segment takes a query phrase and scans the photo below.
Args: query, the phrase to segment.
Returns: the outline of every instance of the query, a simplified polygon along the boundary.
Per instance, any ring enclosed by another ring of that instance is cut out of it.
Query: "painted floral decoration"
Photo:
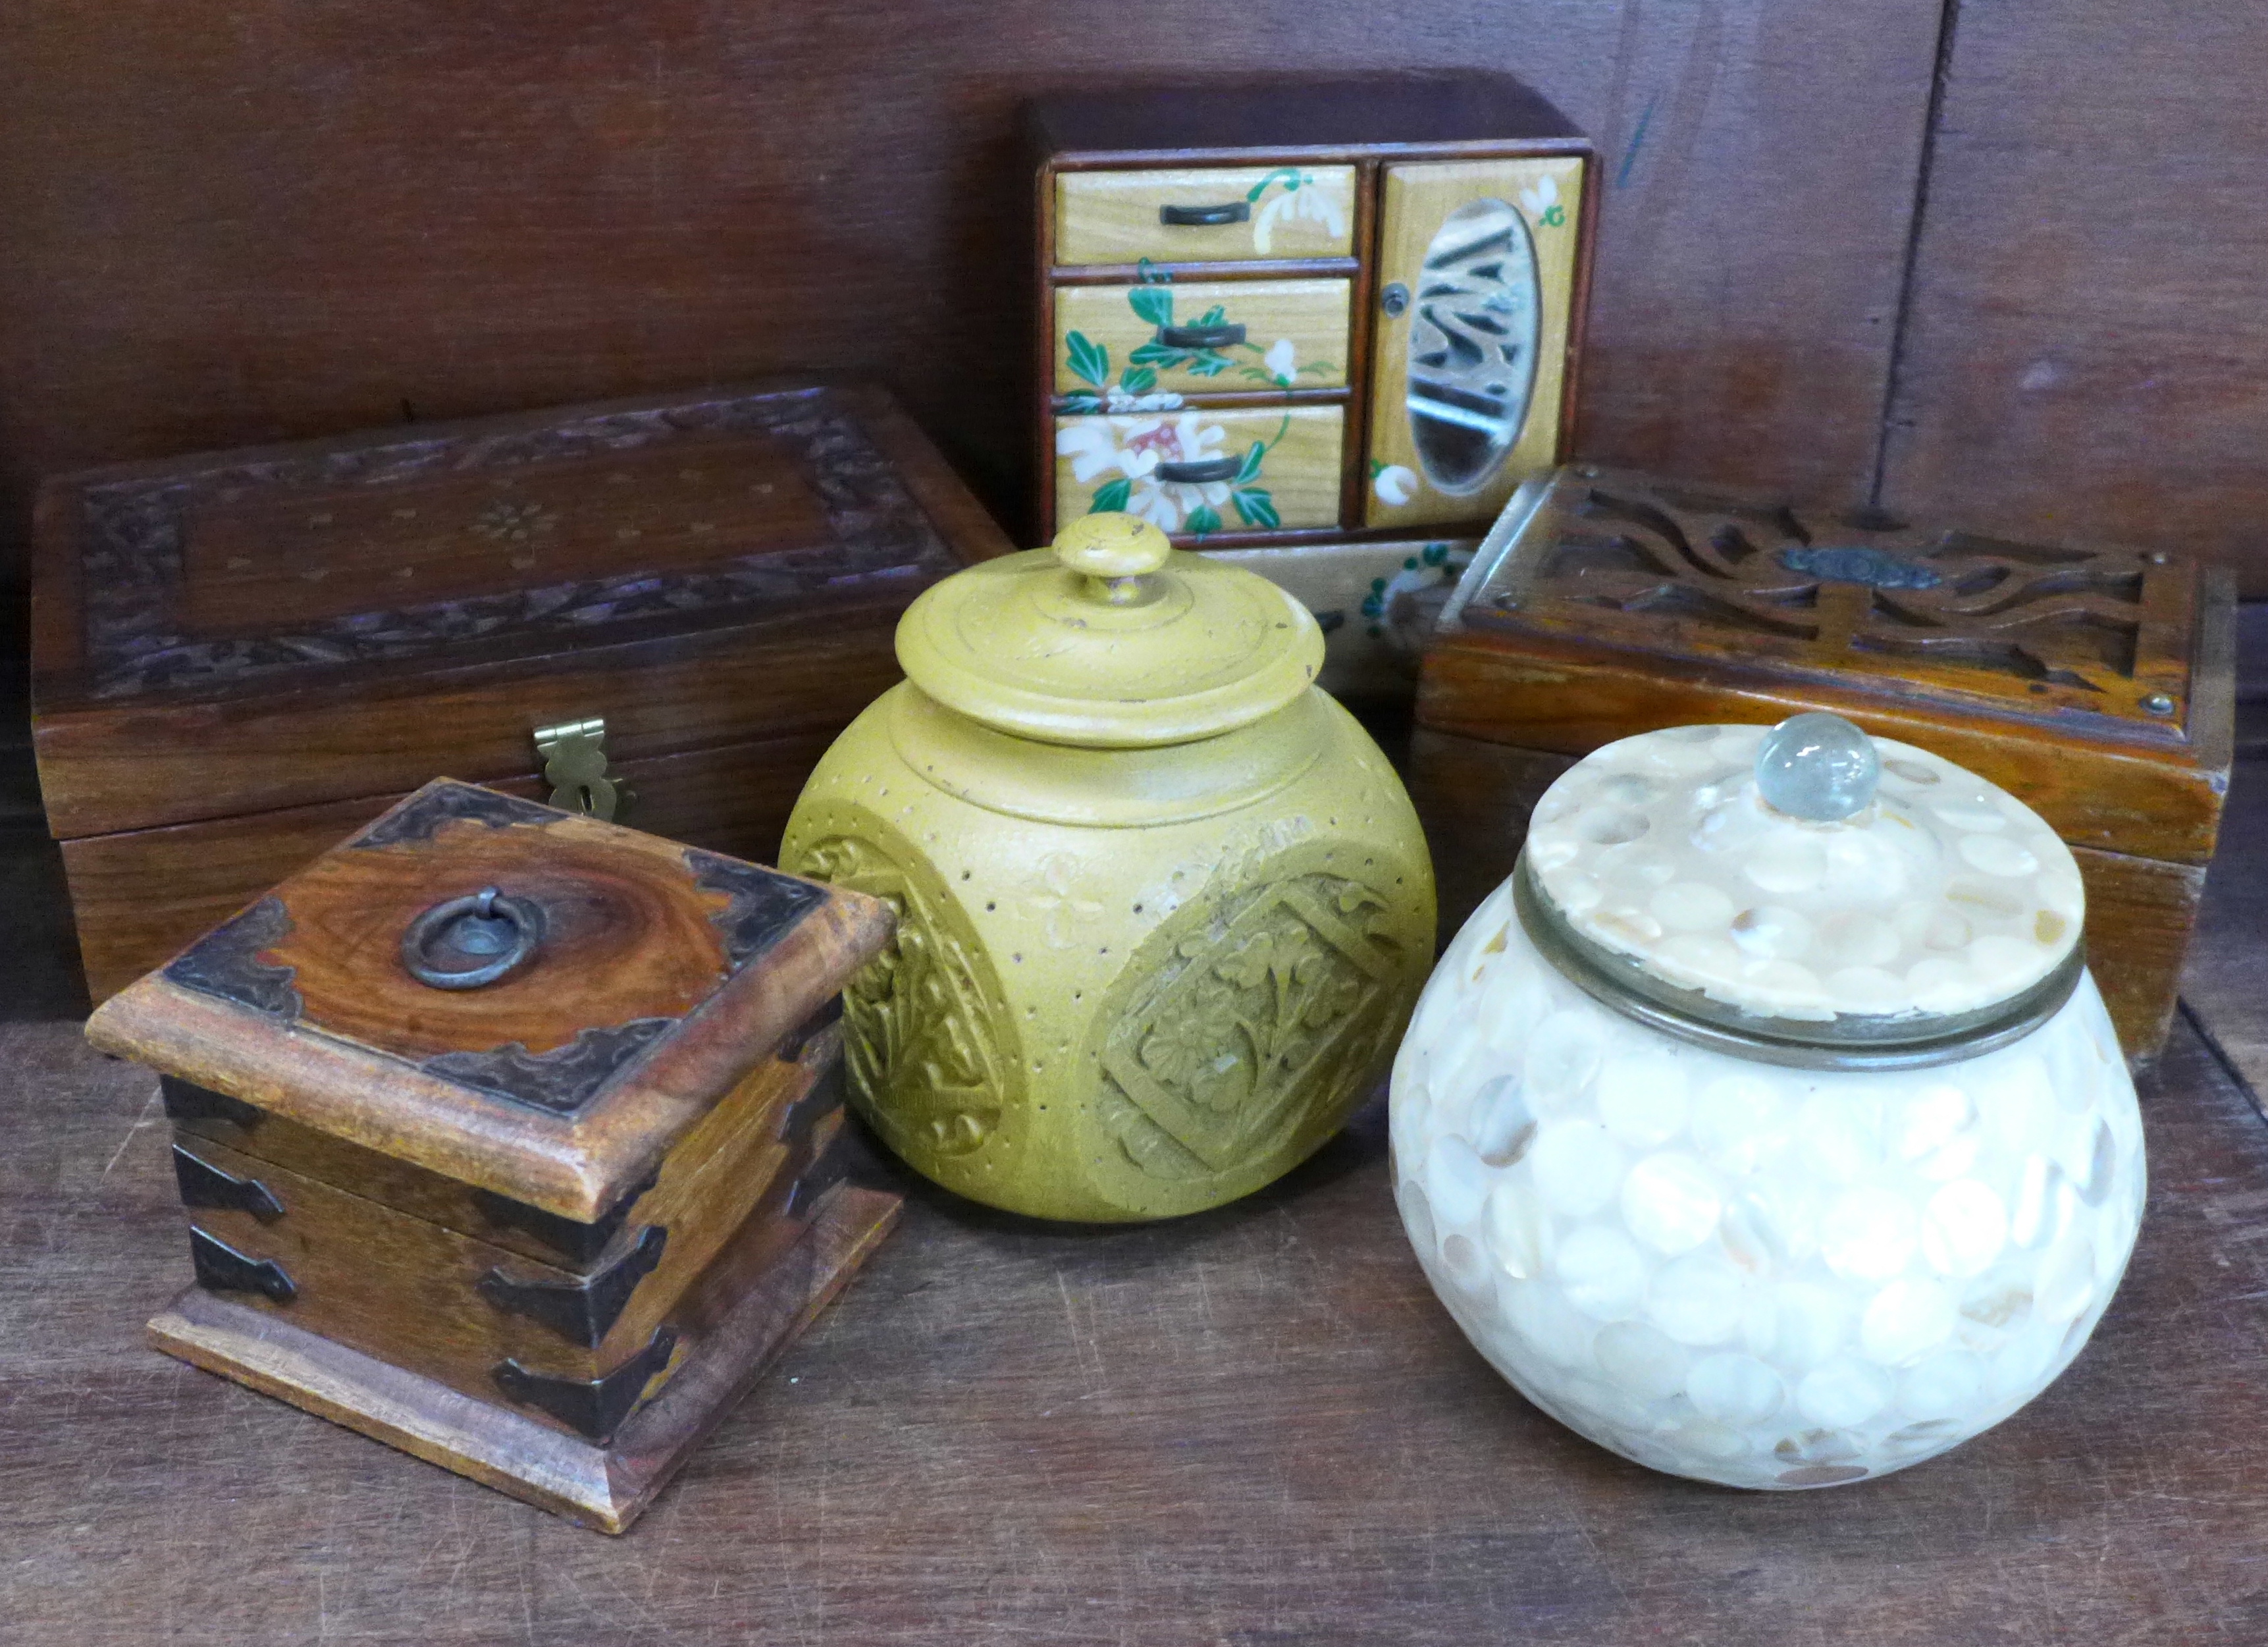
[[[1265,347],[1248,340],[1217,347],[1187,347],[1161,341],[1174,318],[1170,278],[1145,269],[1143,282],[1129,290],[1128,303],[1137,317],[1154,329],[1150,339],[1134,347],[1116,382],[1112,382],[1109,349],[1075,329],[1064,337],[1069,371],[1094,388],[1057,397],[1057,410],[1083,417],[1058,429],[1057,451],[1072,461],[1073,478],[1083,485],[1116,469],[1093,494],[1089,512],[1127,511],[1151,520],[1163,529],[1202,537],[1223,528],[1226,508],[1250,528],[1275,528],[1282,524],[1270,491],[1260,484],[1265,458],[1290,430],[1289,410],[1271,439],[1251,443],[1233,477],[1206,481],[1160,480],[1154,472],[1160,465],[1208,462],[1219,459],[1227,430],[1193,410],[1171,419],[1138,414],[1177,410],[1184,404],[1178,395],[1154,392],[1160,370],[1177,370],[1211,379],[1233,371],[1242,379],[1289,391],[1302,375],[1327,376],[1336,369],[1329,361],[1299,363],[1294,341],[1281,337]],[[1217,328],[1226,321],[1226,306],[1215,304],[1192,324]]]
[[[1278,224],[1304,219],[1322,223],[1334,238],[1348,233],[1348,220],[1344,209],[1329,188],[1320,185],[1313,174],[1285,166],[1270,173],[1248,193],[1248,200],[1259,209],[1253,214],[1254,249],[1263,257],[1271,254],[1274,232]]]
[[[1371,465],[1373,490],[1379,499],[1390,506],[1400,506],[1408,503],[1415,494],[1418,478],[1412,469],[1402,465],[1390,465],[1373,461]]]
[[[1564,225],[1566,219],[1556,178],[1547,174],[1540,178],[1535,185],[1521,190],[1521,203],[1531,221],[1542,225],[1557,227]]]

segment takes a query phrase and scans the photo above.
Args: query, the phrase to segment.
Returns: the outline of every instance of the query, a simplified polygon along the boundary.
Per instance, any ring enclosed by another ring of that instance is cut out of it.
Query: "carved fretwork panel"
[[[1712,666],[1752,658],[1776,667],[1910,683],[1918,693],[1974,704],[1979,697],[2041,714],[2110,716],[2138,733],[2178,735],[2188,720],[2196,567],[2167,556],[2111,548],[2043,546],[1894,523],[1864,527],[1756,499],[1693,489],[1630,473],[1562,469],[1533,513],[1518,522],[1518,503],[1499,532],[1517,528],[1517,539],[1493,558],[1482,551],[1483,581],[1462,604],[1462,622],[1476,630],[1575,638]]]

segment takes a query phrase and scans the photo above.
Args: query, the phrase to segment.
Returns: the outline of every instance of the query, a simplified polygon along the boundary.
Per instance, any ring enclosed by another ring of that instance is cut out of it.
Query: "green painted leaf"
[[[1190,512],[1187,518],[1186,524],[1188,531],[1200,537],[1219,530],[1223,523],[1221,516],[1209,506],[1201,506]]]
[[[1253,380],[1271,384],[1277,382],[1274,375],[1260,366],[1247,366],[1241,369],[1240,375]]]
[[[1309,374],[1324,375],[1334,372],[1336,368],[1332,363],[1322,361],[1315,361],[1303,365],[1298,368],[1298,374]]]
[[[1152,389],[1157,382],[1157,373],[1147,366],[1135,366],[1130,365],[1122,374],[1120,386],[1130,394],[1140,395]]]
[[[1213,351],[1204,351],[1191,357],[1186,368],[1196,376],[1214,377],[1227,370],[1231,363],[1227,358]]]
[[[1094,494],[1089,513],[1116,512],[1123,510],[1130,495],[1130,480],[1121,476],[1098,488]]]
[[[1237,514],[1247,524],[1256,528],[1275,528],[1281,525],[1280,517],[1269,491],[1256,487],[1241,487],[1231,494]]]
[[[1265,443],[1255,440],[1246,454],[1234,483],[1240,484],[1248,482],[1259,475],[1267,449]]]
[[[1068,362],[1074,374],[1101,388],[1107,385],[1109,368],[1108,349],[1095,343],[1080,332],[1072,329],[1066,337]]]
[[[1130,307],[1138,317],[1154,327],[1171,324],[1173,314],[1173,293],[1169,287],[1155,285],[1140,285],[1130,290],[1128,296]]]
[[[1217,304],[1204,313],[1197,323],[1200,327],[1210,327],[1222,323],[1225,319],[1226,311],[1225,306]]]
[[[1168,347],[1152,340],[1135,346],[1130,352],[1130,361],[1137,365],[1170,368],[1177,366],[1189,358],[1187,351]]]
[[[1060,395],[1057,401],[1057,412],[1071,415],[1089,415],[1102,412],[1105,403],[1101,395],[1081,392]]]

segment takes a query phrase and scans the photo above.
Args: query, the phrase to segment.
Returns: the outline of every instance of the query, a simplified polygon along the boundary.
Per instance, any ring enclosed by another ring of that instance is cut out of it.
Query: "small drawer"
[[[1247,280],[1060,288],[1055,294],[1055,388],[1059,395],[1096,396],[1115,387],[1137,394],[1160,389],[1185,392],[1251,391],[1257,388],[1336,388],[1347,381],[1350,286],[1344,280]]]
[[[1140,515],[1174,535],[1199,539],[1215,533],[1334,526],[1339,521],[1344,409],[1336,404],[1223,409],[1202,408],[1141,415],[1073,417],[1057,419],[1056,511],[1057,527],[1097,510],[1123,510]]]
[[[1351,255],[1354,170],[1346,165],[1160,171],[1081,171],[1059,174],[1057,179],[1055,262],[1059,265],[1133,263],[1144,259],[1173,262],[1341,257]]]

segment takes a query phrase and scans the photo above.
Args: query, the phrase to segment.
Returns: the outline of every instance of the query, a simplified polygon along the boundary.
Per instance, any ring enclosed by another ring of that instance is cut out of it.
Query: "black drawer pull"
[[[1218,459],[1191,462],[1167,462],[1159,463],[1152,473],[1159,482],[1182,484],[1204,484],[1233,481],[1242,470],[1243,460],[1233,456]]]
[[[1167,347],[1190,350],[1226,348],[1241,344],[1246,341],[1247,330],[1245,324],[1230,322],[1210,325],[1166,326],[1160,328],[1156,335],[1158,343]]]
[[[259,1179],[238,1177],[211,1164],[176,1143],[173,1150],[177,1185],[185,1208],[244,1211],[262,1222],[271,1222],[282,1217],[286,1210],[276,1196]]]
[[[284,1268],[273,1260],[251,1259],[193,1225],[189,1233],[195,1277],[199,1286],[212,1291],[258,1291],[279,1304],[287,1304],[296,1297],[297,1287]]]
[[[1250,203],[1244,199],[1209,205],[1162,205],[1160,210],[1160,223],[1170,226],[1213,226],[1248,221],[1250,215]]]

